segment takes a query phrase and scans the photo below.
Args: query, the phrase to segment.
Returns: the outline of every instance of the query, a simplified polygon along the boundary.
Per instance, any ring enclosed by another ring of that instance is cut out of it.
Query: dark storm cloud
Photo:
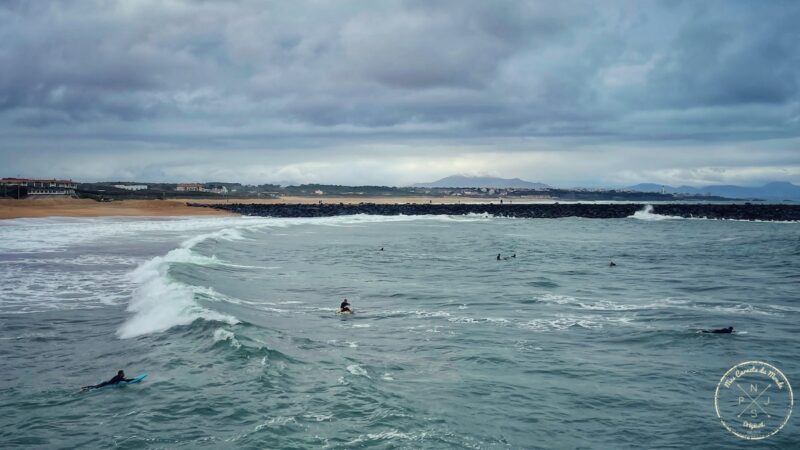
[[[795,26],[800,20],[800,8],[770,9],[752,2],[748,8],[736,8],[718,13],[707,8],[697,12],[679,28],[679,33],[665,50],[655,65],[647,87],[656,88],[673,93],[657,98],[662,104],[680,107],[705,106],[732,106],[754,104],[779,104],[798,99],[800,53],[796,44],[800,41],[800,27]]]
[[[303,149],[333,149],[346,159],[346,144],[384,146],[403,145],[463,149],[485,148],[487,138],[509,153],[532,151],[529,147],[506,144],[508,139],[573,139],[573,143],[551,140],[535,146],[561,153],[582,144],[607,149],[610,143],[640,146],[639,155],[658,160],[663,153],[647,150],[675,140],[712,144],[795,139],[800,133],[800,6],[795,2],[619,2],[437,1],[316,1],[292,2],[118,1],[74,1],[0,2],[0,163],[13,167],[12,155],[21,150],[51,148],[56,141],[67,155],[164,149],[154,154],[189,152],[200,148],[221,153],[229,149],[252,152],[295,149],[297,164],[320,157]],[[781,159],[765,144],[759,148],[766,167]],[[170,175],[153,165],[138,173]]]

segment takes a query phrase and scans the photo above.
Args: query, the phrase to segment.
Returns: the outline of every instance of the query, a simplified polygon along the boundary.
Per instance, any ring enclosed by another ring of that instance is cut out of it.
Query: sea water
[[[0,221],[0,448],[751,448],[753,443],[735,437],[721,425],[714,408],[714,391],[721,376],[739,361],[762,360],[775,366],[800,387],[800,224],[670,219],[643,212],[629,219],[510,219],[481,216],[354,216],[306,219],[251,218],[85,219],[25,219]],[[79,387],[109,379],[121,368],[129,377],[148,372],[144,383],[119,389],[79,393]],[[758,443],[759,448],[798,448],[800,436],[796,414],[780,432]],[[735,326],[735,335],[699,334],[698,329]],[[334,310],[347,297],[356,313],[339,317]]]

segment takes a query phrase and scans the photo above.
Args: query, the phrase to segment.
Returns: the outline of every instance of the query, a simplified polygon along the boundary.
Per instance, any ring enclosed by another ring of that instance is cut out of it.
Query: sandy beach
[[[0,219],[51,217],[92,217],[115,216],[211,216],[230,215],[226,212],[207,208],[187,207],[184,201],[168,200],[131,200],[108,202],[99,202],[89,199],[0,199]]]

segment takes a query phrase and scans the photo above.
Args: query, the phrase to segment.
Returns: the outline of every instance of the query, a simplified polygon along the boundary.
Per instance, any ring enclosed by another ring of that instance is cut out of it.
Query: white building
[[[176,189],[177,191],[194,192],[198,192],[203,191],[203,185],[199,183],[181,183],[177,185]]]
[[[205,185],[201,183],[181,183],[176,186],[176,191],[187,192],[205,192],[223,195],[228,193],[227,187],[220,185]]]
[[[73,196],[77,188],[77,184],[71,180],[43,179],[30,179],[4,178],[0,180],[0,185],[7,187],[25,187],[28,195],[56,195]]]
[[[125,185],[117,184],[119,185],[114,185],[115,188],[123,189],[133,191],[145,190],[148,189],[148,185]]]
[[[202,189],[202,191],[207,192],[223,195],[228,193],[228,189],[224,186],[218,185],[213,185],[209,187],[211,188],[206,189]]]

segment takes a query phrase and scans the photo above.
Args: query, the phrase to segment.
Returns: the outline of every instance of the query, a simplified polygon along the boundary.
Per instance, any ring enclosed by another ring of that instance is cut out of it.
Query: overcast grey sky
[[[404,185],[460,173],[522,178],[558,186],[616,186],[647,182],[700,185],[719,183],[756,184],[772,180],[800,181],[800,1],[488,1],[454,0],[316,1],[86,0],[44,1],[0,0],[0,176],[64,177],[82,180],[217,181]]]

